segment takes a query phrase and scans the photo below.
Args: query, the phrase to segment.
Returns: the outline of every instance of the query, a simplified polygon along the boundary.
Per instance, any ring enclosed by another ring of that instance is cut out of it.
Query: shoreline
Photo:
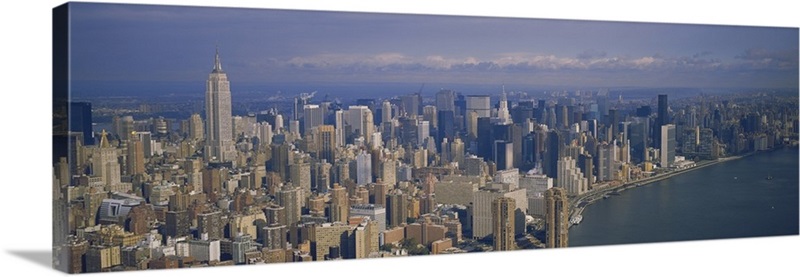
[[[582,195],[570,200],[570,206],[569,227],[575,225],[572,219],[578,217],[582,218],[582,214],[585,209],[599,200],[604,199],[608,193],[619,193],[628,189],[644,186],[652,183],[668,179],[675,176],[688,172],[729,161],[736,160],[758,154],[780,150],[787,146],[771,149],[766,151],[752,152],[741,155],[719,158],[715,160],[701,161],[694,166],[689,168],[674,171],[621,184],[614,186],[607,186],[597,190]]]

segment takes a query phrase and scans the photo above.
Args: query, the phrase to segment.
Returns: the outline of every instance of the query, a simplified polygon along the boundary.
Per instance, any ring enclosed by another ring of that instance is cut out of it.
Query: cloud
[[[749,48],[741,54],[736,56],[736,58],[742,60],[745,65],[753,68],[754,69],[766,69],[789,70],[797,70],[798,66],[798,49],[772,50],[761,48]]]
[[[283,65],[296,70],[331,71],[342,73],[445,73],[488,72],[505,73],[580,72],[602,71],[617,72],[682,72],[709,73],[775,70],[785,71],[790,70],[797,70],[797,51],[772,51],[754,48],[745,51],[733,59],[724,60],[713,56],[711,52],[705,51],[686,56],[670,57],[659,54],[635,57],[627,56],[609,56],[605,51],[587,50],[573,57],[522,52],[500,53],[484,57],[455,57],[436,54],[424,56],[417,56],[394,52],[367,54],[353,54],[331,53],[303,56],[297,56],[284,60],[273,60],[274,64]]]

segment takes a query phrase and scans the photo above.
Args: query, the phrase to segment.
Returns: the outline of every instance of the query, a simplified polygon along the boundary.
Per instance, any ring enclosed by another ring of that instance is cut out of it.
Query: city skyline
[[[54,152],[53,178],[54,252],[61,260],[53,265],[71,272],[87,272],[351,259],[559,247],[569,247],[567,229],[582,222],[585,207],[629,189],[664,181],[677,175],[762,153],[786,153],[797,147],[797,97],[782,90],[738,90],[734,93],[710,95],[693,91],[659,92],[657,103],[644,97],[631,99],[609,94],[608,90],[566,90],[532,95],[512,93],[514,100],[508,101],[505,88],[497,103],[488,95],[470,95],[442,88],[433,98],[416,92],[344,100],[311,99],[316,92],[295,96],[291,106],[289,99],[253,98],[245,93],[231,109],[215,107],[230,102],[212,100],[218,95],[229,96],[227,72],[236,80],[236,72],[222,71],[219,50],[207,82],[205,107],[192,97],[141,98],[122,102],[112,95],[70,101],[91,113],[73,119],[70,106],[53,110],[54,130],[54,143],[63,142],[64,156]],[[786,216],[796,216],[795,199],[782,196],[797,194],[795,186],[779,196],[764,196]],[[766,233],[752,232],[733,236],[796,234],[795,221],[765,226]],[[758,182],[784,187],[795,168],[788,167]],[[493,219],[493,200],[506,196],[517,205],[503,208],[504,220]],[[211,150],[226,142],[232,147],[220,164]],[[796,71],[791,62],[764,60],[783,71]],[[362,205],[383,206],[385,211],[357,212]],[[401,67],[396,72],[386,69],[380,74],[401,76],[410,69]],[[678,238],[655,232],[646,241]],[[505,76],[515,75],[496,63],[488,63]],[[335,66],[333,71],[343,70],[359,75],[361,69]],[[589,61],[606,53],[589,53],[578,58]],[[558,66],[549,68],[580,81]],[[763,67],[758,74],[781,75]],[[552,197],[554,190],[560,195],[555,206]],[[230,124],[230,131],[213,127]],[[304,69],[316,67],[301,60]],[[502,246],[494,232],[502,232]],[[97,145],[80,143],[89,139]],[[491,86],[478,79],[474,83]]]
[[[228,72],[235,75],[237,83],[380,83],[384,82],[423,83],[505,84],[523,86],[605,87],[614,86],[729,88],[740,87],[797,88],[797,31],[793,28],[640,23],[481,17],[441,16],[219,8],[132,5],[98,5],[80,3],[72,8],[76,18],[71,28],[75,43],[72,48],[74,92],[92,91],[94,83],[113,82],[192,82],[204,75],[201,59],[208,56],[210,45],[219,44]]]

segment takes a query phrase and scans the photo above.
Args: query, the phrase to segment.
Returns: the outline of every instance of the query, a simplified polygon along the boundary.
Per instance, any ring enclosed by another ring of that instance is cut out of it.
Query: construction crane
[[[310,93],[301,93],[299,97],[300,100],[303,100],[304,103],[307,103],[317,92],[318,91],[314,91]]]

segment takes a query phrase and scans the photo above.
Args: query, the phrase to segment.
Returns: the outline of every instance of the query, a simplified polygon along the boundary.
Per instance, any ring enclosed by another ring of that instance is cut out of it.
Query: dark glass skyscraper
[[[655,147],[660,147],[661,143],[661,126],[666,125],[670,123],[668,112],[668,99],[666,94],[659,94],[658,97],[658,107],[657,114],[656,123],[653,130],[653,141]]]
[[[94,145],[94,141],[92,125],[92,107],[90,102],[71,102],[69,112],[69,132],[78,132],[82,133],[83,138],[82,145]]]

